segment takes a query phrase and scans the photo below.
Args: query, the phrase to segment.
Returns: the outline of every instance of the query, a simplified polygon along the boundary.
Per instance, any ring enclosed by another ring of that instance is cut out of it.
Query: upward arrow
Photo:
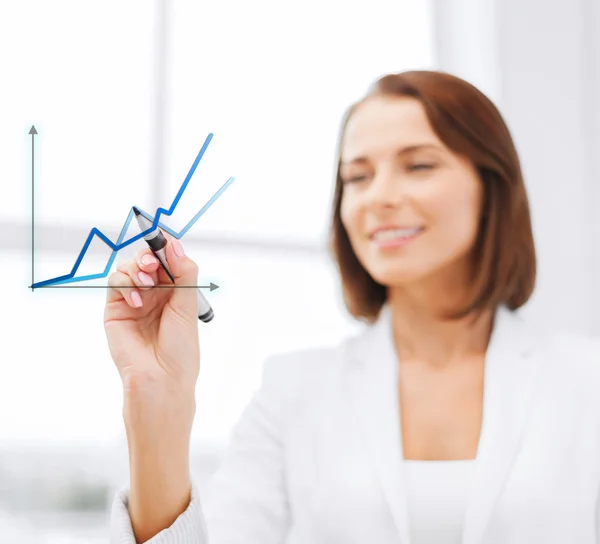
[[[31,269],[31,279],[32,291],[34,290],[33,286],[34,282],[34,154],[34,137],[38,133],[33,124],[29,132],[32,138],[32,164],[31,173],[32,177],[31,186],[31,196],[32,210],[31,223],[32,229],[31,233],[32,245],[32,251],[31,256],[32,260]]]

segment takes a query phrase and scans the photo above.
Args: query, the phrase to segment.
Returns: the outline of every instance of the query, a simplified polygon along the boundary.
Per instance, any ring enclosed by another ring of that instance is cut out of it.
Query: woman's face
[[[344,185],[341,206],[341,218],[358,259],[376,281],[389,287],[404,286],[440,273],[457,272],[462,274],[468,270],[468,256],[477,236],[479,212],[484,192],[477,171],[470,161],[450,151],[435,134],[429,123],[421,103],[409,97],[371,97],[361,104],[351,116],[343,139],[341,177]]]

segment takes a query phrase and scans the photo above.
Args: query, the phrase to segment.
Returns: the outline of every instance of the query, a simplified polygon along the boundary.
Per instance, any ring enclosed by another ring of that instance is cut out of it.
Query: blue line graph
[[[235,180],[232,176],[228,180],[194,216],[182,230],[177,233],[160,221],[160,215],[171,216],[180,200],[188,184],[207,148],[214,134],[209,133],[192,166],[169,209],[158,208],[154,217],[138,207],[142,215],[153,222],[151,227],[125,241],[123,239],[134,216],[132,207],[115,244],[97,228],[93,227],[70,273],[65,275],[35,283],[30,287],[37,288],[52,285],[78,282],[106,277],[112,267],[118,251],[140,239],[152,231],[158,226],[179,240]],[[95,235],[97,236],[110,247],[113,251],[103,272],[79,277],[74,277]]]

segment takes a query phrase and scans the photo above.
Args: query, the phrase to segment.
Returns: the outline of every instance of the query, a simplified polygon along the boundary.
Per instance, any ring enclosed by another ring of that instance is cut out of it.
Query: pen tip
[[[137,207],[133,206],[133,210],[136,216],[139,216],[141,213],[139,209]]]

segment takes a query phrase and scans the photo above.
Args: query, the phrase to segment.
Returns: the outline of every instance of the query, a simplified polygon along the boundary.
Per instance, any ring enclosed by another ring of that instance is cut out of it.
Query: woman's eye
[[[352,183],[364,180],[368,176],[362,175],[358,175],[360,176],[355,176],[346,178],[345,181],[347,183]]]
[[[409,166],[409,170],[412,171],[427,170],[431,169],[435,166],[434,164],[426,163],[417,163],[419,164],[414,164]]]

